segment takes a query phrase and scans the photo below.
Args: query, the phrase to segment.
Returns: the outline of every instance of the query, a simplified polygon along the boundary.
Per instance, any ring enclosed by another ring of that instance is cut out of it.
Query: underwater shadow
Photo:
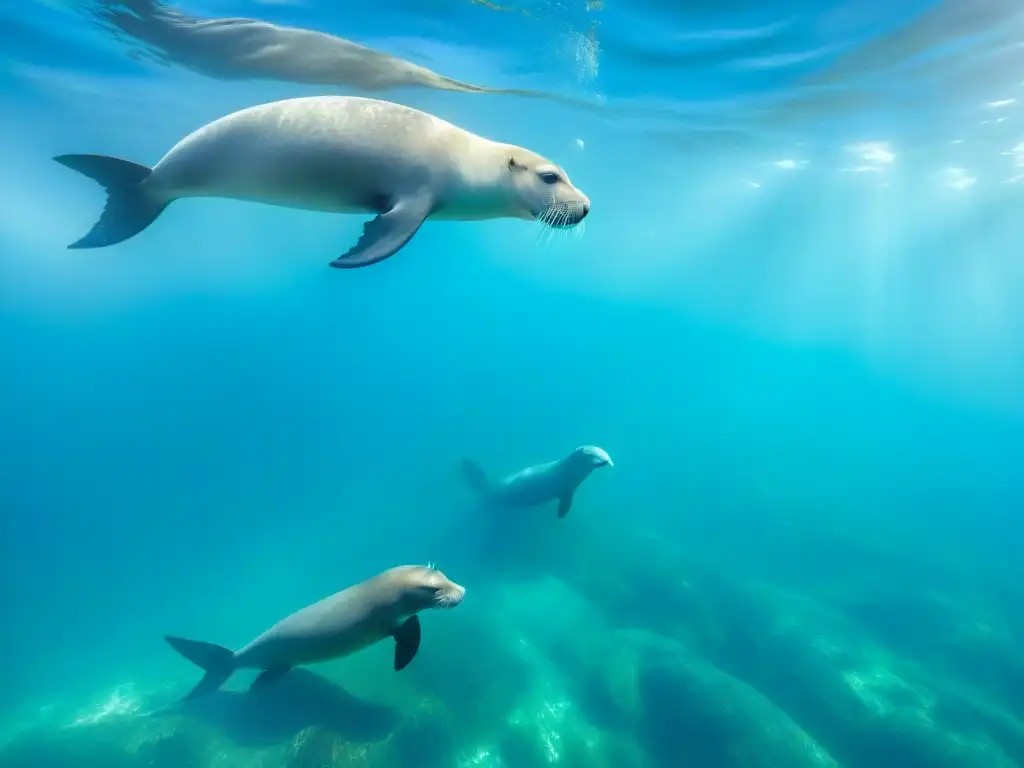
[[[219,729],[235,743],[247,746],[266,746],[291,740],[302,730],[314,726],[331,731],[348,740],[371,742],[380,740],[392,732],[401,718],[393,708],[362,700],[321,676],[306,669],[294,669],[277,682],[252,691],[222,691],[176,704],[171,711],[189,714]]]

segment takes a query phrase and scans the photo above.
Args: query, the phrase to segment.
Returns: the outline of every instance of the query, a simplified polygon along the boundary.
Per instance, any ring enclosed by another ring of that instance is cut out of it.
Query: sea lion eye
[[[547,184],[554,184],[560,181],[560,177],[557,173],[551,172],[543,172],[538,174],[542,181],[543,181]]]

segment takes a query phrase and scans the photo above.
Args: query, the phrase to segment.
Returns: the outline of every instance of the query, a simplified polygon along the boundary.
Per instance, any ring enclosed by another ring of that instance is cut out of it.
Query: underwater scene
[[[0,14],[0,768],[1024,768],[1024,196],[1024,6],[1012,0],[389,0],[10,0]]]

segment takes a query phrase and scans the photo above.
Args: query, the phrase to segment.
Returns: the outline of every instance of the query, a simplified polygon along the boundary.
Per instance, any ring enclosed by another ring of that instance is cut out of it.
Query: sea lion
[[[263,79],[312,85],[354,88],[366,93],[377,93],[401,87],[412,87],[477,94],[509,95],[541,99],[598,112],[602,105],[561,95],[526,89],[487,87],[450,78],[407,60],[384,53],[329,33],[249,18],[206,18],[185,13],[156,0],[97,0],[83,8],[121,41],[130,43],[126,35],[143,45],[141,54],[165,64],[171,63],[204,75],[224,80]]]
[[[534,220],[555,228],[571,228],[583,220],[590,210],[590,200],[571,184],[564,170],[542,156],[518,146],[491,141],[424,112],[391,102],[359,97],[327,96],[289,99],[246,108],[213,121],[180,140],[152,169],[125,160],[99,155],[59,155],[54,160],[93,179],[107,189],[106,207],[91,231],[68,248],[99,248],[126,241],[148,227],[173,200],[186,197],[220,197],[323,212],[370,212],[378,215],[366,224],[355,246],[329,264],[339,268],[364,267],[388,259],[409,241],[427,218],[465,221],[504,218]]]
[[[249,688],[258,687],[281,677],[293,667],[347,656],[390,636],[395,639],[394,670],[401,671],[412,661],[420,645],[421,631],[418,612],[431,608],[451,609],[463,602],[465,590],[432,566],[409,565],[392,568],[287,616],[237,651],[214,644],[165,635],[166,641],[184,657],[204,670],[204,676],[184,699],[189,699],[216,690],[238,669],[263,669]]]
[[[610,456],[601,448],[594,446],[581,446],[562,459],[522,469],[496,483],[492,483],[478,464],[466,458],[462,463],[463,474],[471,488],[488,501],[503,506],[517,508],[533,507],[557,499],[558,503],[557,517],[564,518],[571,509],[575,490],[597,468],[614,466]]]

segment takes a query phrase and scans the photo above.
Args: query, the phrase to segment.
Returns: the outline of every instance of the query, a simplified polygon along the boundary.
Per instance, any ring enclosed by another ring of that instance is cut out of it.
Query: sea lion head
[[[504,150],[508,187],[512,205],[519,218],[538,221],[552,228],[574,228],[588,215],[590,208],[590,199],[573,185],[564,170],[544,157],[520,147],[506,146]]]
[[[585,445],[575,449],[571,455],[572,460],[592,469],[596,469],[602,467],[614,467],[613,462],[608,453],[599,447],[590,445]]]
[[[439,570],[432,565],[424,566],[405,566],[395,570],[395,575],[400,581],[403,588],[402,601],[409,614],[432,608],[447,609],[456,607],[464,600],[465,588],[451,581]]]

